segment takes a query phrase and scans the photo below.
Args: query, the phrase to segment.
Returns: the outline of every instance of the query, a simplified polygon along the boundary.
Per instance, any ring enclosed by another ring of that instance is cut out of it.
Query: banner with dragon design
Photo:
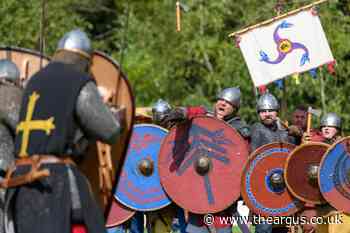
[[[329,63],[334,61],[334,59],[317,13],[312,9],[308,9],[300,12],[291,16],[277,20],[265,26],[255,28],[239,35],[239,45],[247,65],[254,84],[257,87],[267,84],[293,74],[307,71]]]

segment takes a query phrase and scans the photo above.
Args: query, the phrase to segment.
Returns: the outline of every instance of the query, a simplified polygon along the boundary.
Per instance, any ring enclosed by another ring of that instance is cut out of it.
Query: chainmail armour
[[[22,91],[20,88],[10,84],[0,84],[0,116],[1,120],[0,127],[0,162],[1,180],[4,175],[7,168],[13,163],[14,159],[14,141],[15,129],[18,122],[20,107],[22,96]],[[3,221],[4,215],[5,195],[6,193],[4,189],[0,189],[0,233],[4,233]]]
[[[257,122],[251,126],[251,147],[252,151],[253,151],[262,146],[270,143],[277,142],[295,143],[292,137],[288,136],[288,131],[283,129],[279,129],[276,124],[271,125],[270,127],[266,126],[260,122]]]
[[[91,140],[99,139],[99,140],[109,144],[113,144],[119,136],[121,131],[121,127],[119,121],[102,101],[97,88],[95,84],[89,81],[82,89],[78,97],[76,108],[76,114],[80,125],[86,137],[87,137]]]

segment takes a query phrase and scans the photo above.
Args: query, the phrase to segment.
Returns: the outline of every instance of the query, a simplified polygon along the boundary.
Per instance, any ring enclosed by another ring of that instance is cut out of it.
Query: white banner
[[[307,10],[291,16],[278,20],[271,24],[254,29],[240,35],[239,38],[239,46],[246,62],[253,81],[256,87],[267,84],[295,73],[300,73],[315,68],[333,61],[334,59],[318,16],[314,14],[312,10]]]

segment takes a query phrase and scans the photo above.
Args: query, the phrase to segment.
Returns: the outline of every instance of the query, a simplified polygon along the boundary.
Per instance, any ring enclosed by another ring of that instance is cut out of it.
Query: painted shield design
[[[170,204],[171,202],[161,186],[158,168],[158,159],[160,147],[163,140],[167,134],[167,130],[155,125],[147,124],[140,124],[134,126],[125,162],[123,165],[122,172],[114,195],[116,199],[126,206],[135,210],[144,211],[156,210],[164,207]]]
[[[318,180],[321,192],[323,196],[332,206],[338,210],[346,213],[350,213],[350,137],[346,137],[331,146],[322,159],[320,167],[318,176]]]
[[[301,207],[301,203],[289,193],[285,185],[283,176],[285,163],[289,155],[295,146],[291,144],[278,142],[265,145],[255,150],[251,155],[244,169],[242,177],[242,195],[245,202],[252,211],[253,212],[265,216],[288,216],[297,212]]]
[[[318,169],[320,165],[321,160],[323,156],[329,147],[329,144],[312,142],[305,144],[301,145],[292,151],[286,162],[285,169],[284,178],[288,189],[292,194],[294,196],[304,202],[315,204],[320,204],[325,202],[325,201],[320,191],[318,183]]]
[[[164,188],[173,201],[181,207],[193,213],[214,213],[225,209],[233,203],[240,195],[240,179],[243,166],[247,159],[248,155],[248,149],[244,140],[237,131],[223,121],[210,117],[197,117],[191,120],[173,127],[163,142],[160,153],[159,164],[159,170],[161,178],[161,182]]]
[[[123,223],[131,218],[135,213],[135,211],[127,207],[126,207],[113,198],[106,221],[106,227],[108,228],[112,228]]]

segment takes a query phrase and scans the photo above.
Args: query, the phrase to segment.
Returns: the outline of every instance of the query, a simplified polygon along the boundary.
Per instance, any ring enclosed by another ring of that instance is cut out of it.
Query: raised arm
[[[117,118],[103,101],[100,95],[96,86],[94,82],[88,82],[81,90],[76,103],[76,114],[78,122],[82,130],[88,139],[100,140],[105,143],[112,144],[114,143],[121,132],[121,125],[119,119]]]

